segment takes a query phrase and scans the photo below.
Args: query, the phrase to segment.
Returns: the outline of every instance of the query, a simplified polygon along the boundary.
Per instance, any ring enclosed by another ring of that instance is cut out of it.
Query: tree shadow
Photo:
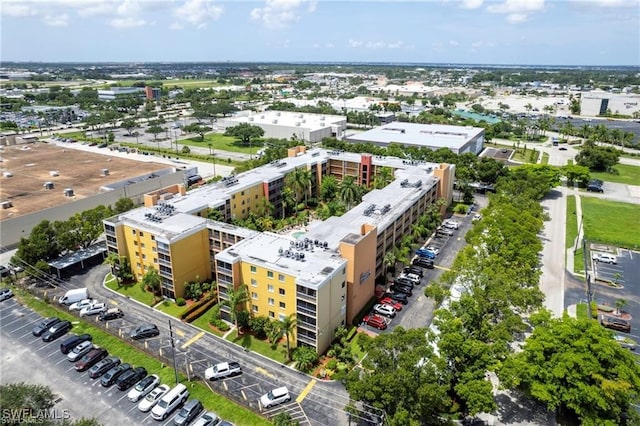
[[[548,411],[544,406],[529,398],[520,392],[512,389],[509,394],[501,393],[496,395],[495,399],[498,406],[498,410],[497,414],[501,423],[506,424],[539,424],[556,425],[554,413]]]

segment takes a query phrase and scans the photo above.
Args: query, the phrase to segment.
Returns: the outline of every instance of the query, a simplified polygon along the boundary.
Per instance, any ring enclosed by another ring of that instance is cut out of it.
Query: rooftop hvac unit
[[[3,208],[1,209],[7,209],[12,207],[12,205],[11,201],[5,201],[1,203],[0,202],[0,206]]]
[[[261,115],[260,118],[263,119],[265,118],[265,115]]]
[[[250,117],[249,116],[248,121],[253,122],[254,121],[254,117]]]
[[[13,177],[13,173],[11,172],[10,172],[6,171],[8,172],[3,172],[4,177],[8,178]]]
[[[110,172],[109,173],[109,169],[104,168],[106,169],[101,169],[101,175],[104,176],[108,176]]]
[[[49,172],[50,176],[54,177],[58,177],[59,176],[59,172],[57,171],[51,171]]]
[[[301,126],[301,123],[300,122],[296,122],[295,125],[297,127]]]
[[[299,118],[303,118],[304,116],[304,114],[300,114],[299,117]]]
[[[64,189],[64,196],[68,197],[72,197],[74,196],[74,192],[72,188],[68,188]]]
[[[306,119],[302,119],[302,123],[306,123]]]
[[[277,112],[276,115],[277,116],[281,116],[281,112]]]
[[[52,182],[45,182],[43,185],[45,189],[50,190],[54,188],[54,183]]]
[[[275,118],[272,122],[272,124],[277,124],[278,122],[277,118],[276,120]]]

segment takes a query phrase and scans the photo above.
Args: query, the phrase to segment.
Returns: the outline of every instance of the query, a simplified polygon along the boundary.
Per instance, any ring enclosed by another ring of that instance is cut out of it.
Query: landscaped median
[[[57,317],[71,321],[74,325],[72,332],[78,334],[87,333],[93,335],[93,343],[108,350],[111,355],[120,357],[123,361],[136,366],[142,366],[151,374],[157,374],[163,383],[172,384],[175,379],[175,371],[142,351],[84,320],[77,318],[61,307],[48,304],[21,289],[13,288],[14,292],[19,302],[27,306],[44,317]],[[270,425],[271,423],[253,412],[218,394],[214,393],[204,384],[198,381],[190,381],[189,387],[190,396],[199,399],[207,409],[215,412],[220,416],[239,425]],[[180,381],[185,382],[184,376],[180,376]]]

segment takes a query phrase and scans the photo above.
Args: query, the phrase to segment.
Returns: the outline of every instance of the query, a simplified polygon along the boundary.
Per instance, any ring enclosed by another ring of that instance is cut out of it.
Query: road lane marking
[[[296,400],[297,403],[301,403],[314,386],[317,382],[317,380],[313,379],[312,379],[303,390]]]
[[[269,371],[264,368],[260,367],[256,367],[256,370],[257,372],[262,374],[271,378],[274,378],[274,375],[269,372]]]
[[[177,335],[181,337],[184,337],[185,336],[185,332],[181,330],[177,329],[176,328],[173,332]]]
[[[206,332],[202,331],[190,339],[181,346],[182,351],[183,350],[205,335],[205,333]]]

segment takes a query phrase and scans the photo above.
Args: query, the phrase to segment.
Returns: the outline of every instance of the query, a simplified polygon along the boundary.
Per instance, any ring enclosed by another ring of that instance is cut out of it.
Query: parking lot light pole
[[[585,274],[586,278],[587,290],[586,295],[587,293],[587,311],[588,319],[592,319],[592,315],[591,302],[592,298],[591,281],[591,275],[588,269],[587,256],[587,241],[584,237],[582,246],[583,250],[583,258]]]
[[[174,369],[176,385],[179,383],[178,372],[176,362],[175,344],[173,334],[171,320],[168,320],[169,326],[170,337],[172,350],[173,365]]]

